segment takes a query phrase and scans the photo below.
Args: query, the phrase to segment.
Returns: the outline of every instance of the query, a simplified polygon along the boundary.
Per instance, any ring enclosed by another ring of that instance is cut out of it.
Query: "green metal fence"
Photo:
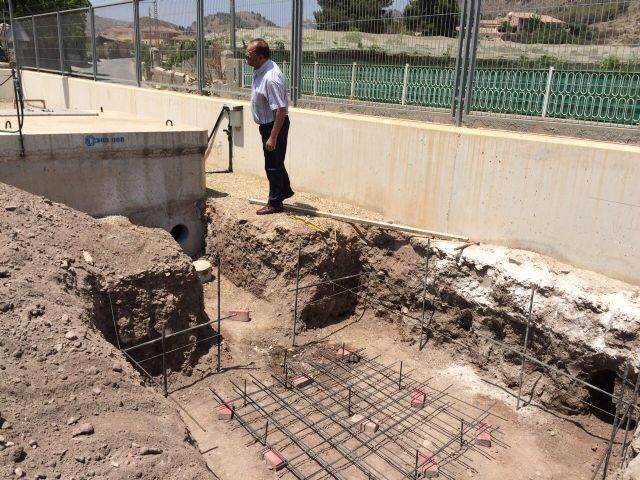
[[[473,111],[634,125],[640,124],[640,73],[609,72],[603,71],[565,71],[553,69],[536,69],[514,70],[490,68],[476,70],[471,107]],[[382,103],[442,108],[449,108],[451,103],[453,68],[399,65],[379,66],[353,63],[338,65],[314,63],[302,65],[302,93],[306,95]],[[252,69],[245,65],[244,72],[244,87],[251,86]],[[281,66],[286,77],[288,77],[288,65],[285,61]]]

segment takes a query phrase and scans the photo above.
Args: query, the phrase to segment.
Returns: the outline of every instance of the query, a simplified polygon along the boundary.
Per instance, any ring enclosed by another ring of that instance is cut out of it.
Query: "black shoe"
[[[271,204],[268,204],[256,211],[257,216],[258,215],[265,215],[278,213],[282,213],[284,210],[282,205],[278,206],[275,206]]]

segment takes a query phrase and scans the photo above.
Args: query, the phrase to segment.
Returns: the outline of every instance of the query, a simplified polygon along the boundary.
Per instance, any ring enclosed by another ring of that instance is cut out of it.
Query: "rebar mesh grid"
[[[212,390],[220,404],[233,405],[236,420],[254,439],[286,460],[286,467],[294,477],[308,479],[334,478],[341,479],[406,479],[423,478],[424,465],[436,465],[440,478],[458,478],[462,472],[477,472],[473,458],[483,457],[492,461],[494,450],[476,444],[478,427],[492,421],[490,430],[494,447],[508,448],[501,431],[494,423],[506,420],[491,413],[491,408],[482,408],[454,397],[448,390],[434,388],[429,381],[419,382],[413,379],[410,372],[402,372],[402,362],[386,366],[375,358],[368,358],[361,352],[355,352],[359,361],[354,362],[333,358],[332,352],[320,351],[314,359],[285,363],[282,373],[273,376],[273,382],[264,382],[251,375],[244,385],[232,382],[237,399],[225,400]],[[411,397],[420,391],[424,396],[424,406],[412,406]],[[303,388],[295,387],[296,379],[305,377],[312,382]]]

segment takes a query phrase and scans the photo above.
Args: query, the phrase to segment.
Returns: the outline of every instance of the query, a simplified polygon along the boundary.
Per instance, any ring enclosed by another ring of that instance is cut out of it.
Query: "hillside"
[[[123,28],[132,27],[132,22],[105,17],[102,17],[98,15],[95,15],[95,26],[97,32],[104,32],[110,29],[115,28]]]
[[[133,28],[133,22],[105,17],[102,17],[96,14],[95,19],[96,31],[103,32],[115,28]],[[140,22],[141,28],[146,29],[153,26],[163,27],[178,30],[183,30],[183,27],[170,22],[152,18],[153,17],[145,16],[140,18]],[[194,28],[195,30],[195,23]]]
[[[484,0],[482,4],[482,12],[483,18],[494,18],[498,16],[503,16],[510,12],[524,11],[546,14],[572,24],[590,25],[598,34],[601,43],[613,43],[638,44],[640,40],[640,4],[633,0],[626,0],[598,3],[581,0]]]
[[[150,27],[155,26],[173,29],[178,30],[184,30],[184,28],[180,26],[170,22],[161,20],[162,19],[156,19],[148,16],[140,17],[140,22],[141,28],[146,28]],[[193,30],[195,32],[195,26]]]
[[[276,27],[276,24],[263,16],[259,13],[247,11],[240,11],[236,13],[236,29],[251,29],[261,27]],[[205,34],[215,33],[219,33],[230,30],[231,18],[229,13],[220,12],[208,15],[204,19],[205,29]],[[195,29],[197,25],[193,22],[191,28]]]

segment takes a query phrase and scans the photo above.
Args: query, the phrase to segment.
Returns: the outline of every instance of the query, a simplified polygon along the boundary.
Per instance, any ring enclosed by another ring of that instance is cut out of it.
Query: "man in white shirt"
[[[286,151],[289,126],[288,109],[288,102],[285,81],[280,69],[270,58],[270,49],[265,40],[259,38],[250,41],[246,49],[246,55],[247,63],[254,68],[252,87],[251,104],[253,119],[259,126],[259,130],[262,138],[266,172],[269,183],[269,197],[267,205],[255,212],[259,215],[283,212],[283,200],[289,198],[294,195],[284,163]]]

